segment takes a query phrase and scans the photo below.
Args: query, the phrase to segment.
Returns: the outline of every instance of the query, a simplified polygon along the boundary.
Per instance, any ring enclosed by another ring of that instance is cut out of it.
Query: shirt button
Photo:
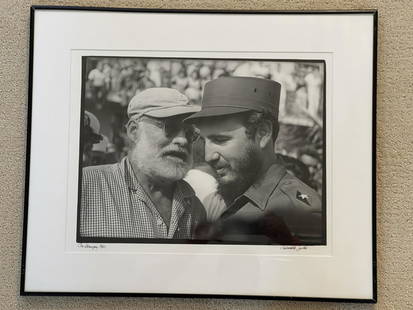
[[[157,220],[157,225],[160,226],[162,225],[162,220],[160,219]]]

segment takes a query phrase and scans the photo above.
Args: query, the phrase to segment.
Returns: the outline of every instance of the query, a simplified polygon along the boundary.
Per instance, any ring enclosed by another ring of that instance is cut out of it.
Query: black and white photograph
[[[22,249],[21,294],[129,296],[157,295],[161,296],[240,297],[374,302],[376,298],[375,213],[375,119],[377,11],[319,12],[222,11],[62,7],[40,7],[31,9],[30,64],[28,101],[26,183]]]
[[[79,193],[77,242],[187,242],[292,245],[325,245],[326,240],[324,138],[325,87],[325,62],[321,60],[270,60],[110,57],[82,56],[82,102]]]

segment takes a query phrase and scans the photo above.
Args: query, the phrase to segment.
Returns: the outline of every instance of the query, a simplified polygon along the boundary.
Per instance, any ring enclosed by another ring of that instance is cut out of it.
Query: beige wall
[[[0,234],[1,238],[0,257],[0,309],[109,309],[113,308],[126,309],[334,309],[413,309],[413,241],[413,140],[412,136],[413,122],[413,3],[409,0],[402,1],[368,0],[363,1],[339,0],[238,0],[187,0],[164,1],[160,0],[132,1],[122,0],[116,1],[42,1],[0,0],[0,61],[1,65],[0,76],[0,172]],[[378,61],[377,146],[377,172],[378,282],[379,301],[377,305],[256,300],[214,299],[146,298],[37,297],[19,297],[19,291],[25,159],[28,65],[29,8],[30,4],[168,8],[254,9],[264,10],[379,9]]]

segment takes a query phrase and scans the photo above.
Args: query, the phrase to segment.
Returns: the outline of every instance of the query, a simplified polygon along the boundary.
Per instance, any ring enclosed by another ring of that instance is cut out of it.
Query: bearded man
[[[209,195],[203,202],[207,213],[208,221],[197,228],[198,238],[219,241],[294,245],[303,244],[324,244],[324,228],[320,196],[315,191],[287,171],[274,152],[274,144],[279,130],[278,111],[281,87],[279,83],[267,79],[243,77],[222,77],[207,83],[204,90],[201,111],[188,117],[185,122],[197,125],[205,142],[205,159],[215,171],[218,183],[218,191]]]
[[[88,167],[83,168],[80,211],[79,216],[78,242],[116,242],[122,239],[127,242],[142,238],[173,239],[192,239],[196,225],[205,219],[205,211],[192,189],[183,179],[192,164],[192,142],[197,138],[197,133],[193,125],[183,124],[182,119],[201,109],[197,106],[190,105],[186,97],[174,89],[162,88],[150,88],[133,97],[128,106],[127,134],[132,143],[131,152],[117,164]]]

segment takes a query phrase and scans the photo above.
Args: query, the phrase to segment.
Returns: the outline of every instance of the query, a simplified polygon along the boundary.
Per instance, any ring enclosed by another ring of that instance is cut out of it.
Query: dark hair
[[[278,121],[272,114],[264,112],[251,111],[246,113],[245,112],[244,124],[246,128],[246,135],[251,139],[253,139],[259,127],[264,121],[268,121],[271,123],[272,127],[272,138],[273,142],[275,141],[278,135],[279,126]]]

